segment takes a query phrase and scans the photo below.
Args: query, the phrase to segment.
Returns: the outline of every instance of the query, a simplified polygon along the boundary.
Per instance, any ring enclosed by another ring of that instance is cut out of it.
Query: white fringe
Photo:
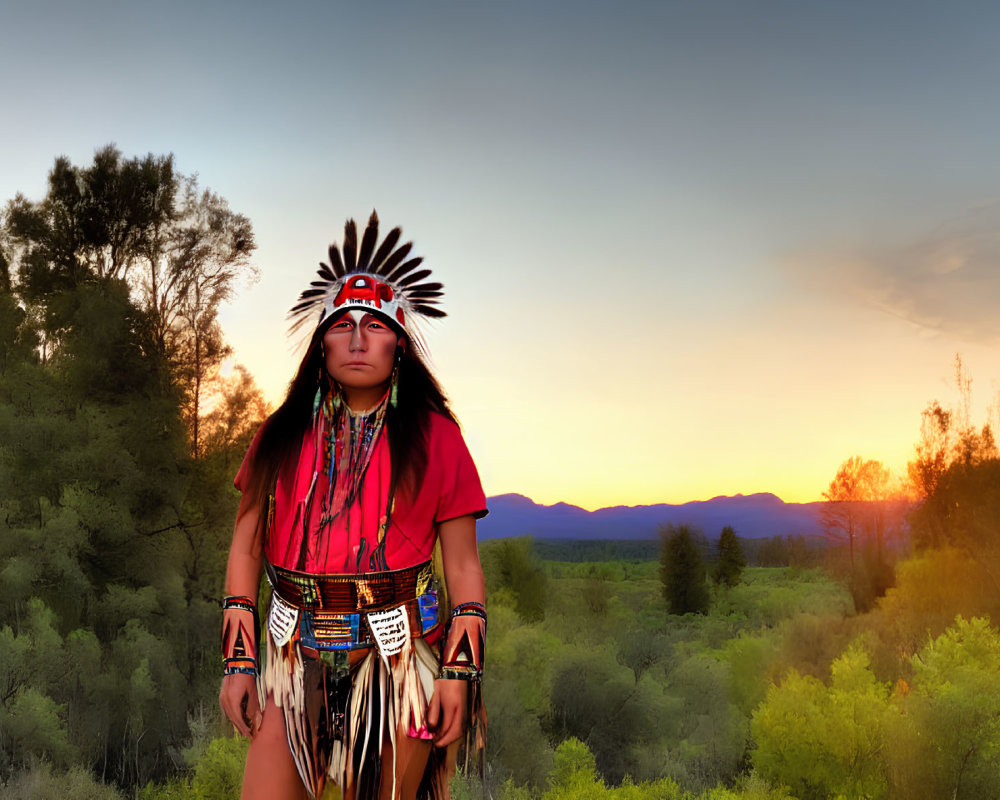
[[[360,661],[350,667],[352,684],[348,701],[344,730],[345,742],[335,742],[328,763],[327,776],[345,792],[354,786],[357,777],[354,773],[352,755],[359,746],[362,751],[362,764],[369,749],[376,748],[380,751],[387,733],[393,754],[394,797],[396,793],[395,774],[396,736],[422,730],[426,723],[426,712],[439,668],[439,656],[424,639],[410,639],[399,654],[385,660],[374,646],[368,650]],[[303,656],[297,635],[285,647],[276,646],[268,632],[266,636],[267,651],[265,671],[258,682],[258,694],[263,698],[270,693],[276,706],[285,710],[286,733],[293,758],[305,786],[309,787],[313,759],[312,746],[306,727]],[[378,681],[378,714],[375,709],[374,685]]]

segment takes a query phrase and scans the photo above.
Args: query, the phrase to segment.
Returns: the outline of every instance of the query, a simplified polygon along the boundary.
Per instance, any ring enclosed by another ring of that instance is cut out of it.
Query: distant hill
[[[822,535],[818,511],[822,503],[787,503],[769,492],[747,495],[723,496],[676,505],[618,506],[599,509],[592,512],[569,504],[540,505],[520,494],[505,494],[488,498],[489,515],[478,523],[479,538],[498,538],[527,535],[551,539],[652,539],[658,537],[659,526],[667,523],[691,525],[700,529],[710,538],[715,538],[724,526],[731,525],[739,536],[749,538],[794,535]]]

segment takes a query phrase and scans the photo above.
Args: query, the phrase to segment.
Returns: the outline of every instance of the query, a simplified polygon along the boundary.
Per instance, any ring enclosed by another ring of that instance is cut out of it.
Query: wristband
[[[439,678],[475,681],[481,681],[485,654],[486,614],[485,606],[477,602],[467,602],[456,605],[452,611],[448,635],[446,639]]]
[[[255,601],[247,596],[226,596],[223,601],[222,649],[224,675],[241,674],[257,675],[257,643],[259,635],[259,622]]]

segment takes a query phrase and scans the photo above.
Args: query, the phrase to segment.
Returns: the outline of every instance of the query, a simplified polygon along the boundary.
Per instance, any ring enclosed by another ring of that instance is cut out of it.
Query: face
[[[331,377],[347,390],[363,390],[384,389],[391,378],[397,345],[402,345],[405,340],[389,327],[385,321],[372,314],[353,309],[337,317],[323,336],[326,369]]]

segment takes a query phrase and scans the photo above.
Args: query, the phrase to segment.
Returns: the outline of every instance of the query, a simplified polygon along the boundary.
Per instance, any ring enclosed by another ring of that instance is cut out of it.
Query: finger
[[[242,695],[237,695],[234,697],[233,693],[224,691],[220,699],[220,704],[225,715],[241,735],[250,738],[251,732],[247,723],[243,718],[242,707]]]
[[[439,746],[445,746],[457,738],[456,725],[459,716],[457,712],[459,708],[453,703],[443,704],[441,711],[442,720],[435,738],[435,743]]]
[[[248,704],[248,715],[250,723],[251,732],[251,736],[255,735],[260,729],[262,721],[262,712],[256,692],[250,692],[250,701]]]
[[[250,736],[250,731],[246,723],[242,718],[241,714],[230,707],[224,707],[225,714],[236,730],[240,735],[249,738]]]
[[[440,747],[446,747],[457,739],[461,732],[460,726],[456,725],[453,720],[451,724],[444,728],[440,733],[440,737],[434,741]]]
[[[439,693],[435,690],[432,695],[428,708],[426,716],[426,724],[429,730],[433,730],[437,728],[440,715],[440,700]]]
[[[254,721],[257,715],[256,704],[257,706],[256,691],[245,691],[240,702],[240,714],[246,728],[248,737],[252,739],[255,732]]]

